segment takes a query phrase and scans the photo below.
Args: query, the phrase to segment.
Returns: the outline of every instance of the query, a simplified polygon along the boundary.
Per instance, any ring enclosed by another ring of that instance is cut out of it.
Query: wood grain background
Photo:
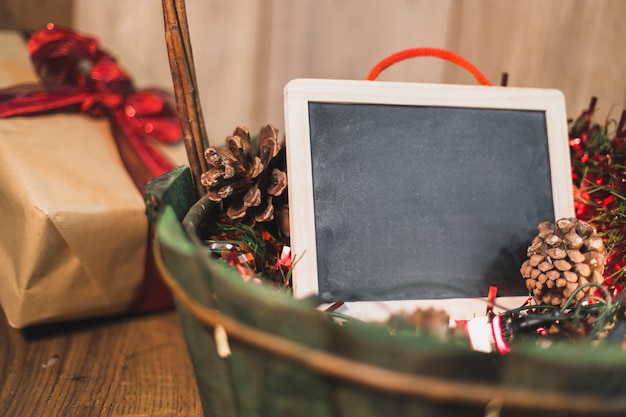
[[[626,103],[626,27],[622,17],[626,15],[626,2],[622,0],[399,0],[392,2],[377,0],[210,0],[186,0],[202,103],[211,141],[218,144],[240,123],[254,131],[269,121],[283,130],[282,87],[292,78],[310,77],[362,79],[377,61],[395,51],[416,46],[442,47],[457,52],[480,68],[494,84],[498,84],[502,72],[508,72],[510,86],[557,88],[565,93],[568,116],[575,117],[585,108],[593,94],[599,98],[598,118],[618,118]],[[70,22],[78,29],[97,36],[133,75],[140,86],[153,85],[170,87],[171,83],[164,42],[161,2],[157,0],[136,0],[132,2],[111,2],[83,0],[4,0],[0,7],[0,27],[36,27],[46,21]],[[452,65],[429,57],[402,63],[383,73],[380,78],[386,80],[474,84],[473,77]]]

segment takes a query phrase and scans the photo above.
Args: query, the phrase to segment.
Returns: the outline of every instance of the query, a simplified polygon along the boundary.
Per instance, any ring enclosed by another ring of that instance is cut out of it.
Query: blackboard
[[[294,291],[301,296],[317,293],[332,294],[334,299],[385,300],[432,300],[487,296],[488,286],[497,285],[500,296],[521,296],[527,293],[519,270],[538,223],[573,215],[564,105],[560,93],[549,90],[325,80],[297,80],[286,87],[286,118],[292,249],[300,258],[294,270]]]

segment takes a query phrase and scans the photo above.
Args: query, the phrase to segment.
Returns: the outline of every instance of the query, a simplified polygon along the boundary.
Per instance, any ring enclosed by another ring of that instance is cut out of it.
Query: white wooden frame
[[[295,297],[300,298],[318,293],[316,245],[308,102],[341,103],[363,103],[449,107],[545,111],[555,219],[574,216],[574,211],[571,181],[567,122],[563,94],[558,90],[521,88],[369,81],[298,79],[287,84],[284,91],[285,107],[285,124],[289,189],[291,249],[298,260],[293,272],[293,286]],[[456,320],[484,314],[485,308],[484,300],[474,299],[455,299],[454,302],[443,300],[398,301],[349,303],[350,314],[366,319],[383,319],[392,310],[417,305],[430,305],[448,310]],[[507,308],[516,307],[527,297],[508,297],[497,300]]]

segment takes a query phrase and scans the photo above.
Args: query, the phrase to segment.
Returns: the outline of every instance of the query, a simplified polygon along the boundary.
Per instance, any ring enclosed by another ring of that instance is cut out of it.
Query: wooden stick
[[[195,187],[199,196],[203,195],[207,192],[200,182],[200,177],[206,169],[206,162],[203,154],[208,142],[199,97],[197,91],[197,85],[185,9],[184,0],[162,0],[164,18],[165,36],[177,107],[190,167]]]
[[[199,117],[197,118],[198,124],[198,129],[197,144],[201,145],[200,150],[200,154],[203,168],[206,172],[206,162],[204,156],[204,151],[209,145],[208,135],[207,135],[198,91],[198,87],[193,56],[186,11],[185,0],[174,0],[176,5],[176,9],[179,21],[179,27],[186,56],[186,61],[189,68],[190,82],[193,89],[190,93],[193,98],[193,104]]]
[[[508,74],[507,72],[503,72],[501,75],[501,79],[500,86],[506,87],[508,84]]]

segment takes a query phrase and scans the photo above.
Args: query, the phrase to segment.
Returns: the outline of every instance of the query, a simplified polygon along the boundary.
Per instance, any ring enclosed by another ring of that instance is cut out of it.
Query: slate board
[[[317,100],[313,97],[307,104],[310,167],[289,170],[291,200],[301,200],[300,192],[292,187],[302,169],[310,169],[310,176],[314,222],[315,264],[318,293],[331,293],[335,299],[384,300],[410,300],[485,297],[490,285],[498,286],[498,296],[520,296],[527,293],[518,269],[526,257],[526,250],[541,221],[555,221],[555,210],[546,111],[534,109],[504,108],[352,102],[348,99]],[[287,147],[301,145],[298,138],[292,138]],[[303,221],[299,213],[291,210],[297,221]]]

